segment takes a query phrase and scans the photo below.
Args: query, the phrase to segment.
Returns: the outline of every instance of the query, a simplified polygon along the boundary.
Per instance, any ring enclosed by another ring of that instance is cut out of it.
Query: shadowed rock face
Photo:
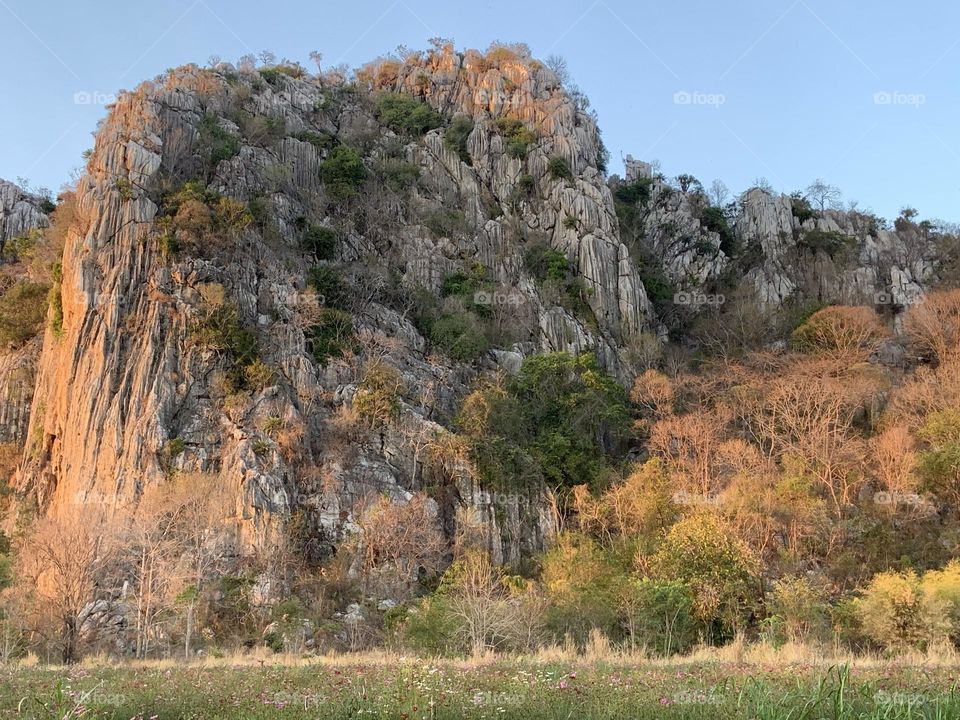
[[[606,368],[625,379],[632,374],[622,343],[655,325],[641,281],[620,236],[609,189],[596,166],[600,148],[596,126],[564,93],[551,72],[528,60],[481,66],[477,57],[445,51],[409,61],[388,76],[381,67],[361,75],[357,87],[281,75],[266,82],[257,74],[184,68],[121,97],[99,132],[88,169],[77,189],[77,218],[69,231],[63,258],[63,333],[45,335],[27,449],[17,485],[51,513],[75,501],[134,505],[143,489],[172,470],[218,472],[224,492],[234,500],[242,544],[252,546],[293,513],[304,517],[317,555],[329,554],[354,526],[353,511],[361,497],[384,493],[401,501],[416,489],[440,486],[436,509],[450,532],[456,505],[474,506],[485,520],[495,559],[514,562],[539,550],[554,528],[544,489],[496,498],[480,487],[463,455],[437,452],[463,397],[481,376],[518,368],[522,355],[539,350],[595,351]],[[444,277],[480,266],[494,298],[493,314],[511,311],[502,324],[505,341],[475,362],[459,362],[429,348],[391,287],[440,294]],[[318,263],[300,249],[304,221],[338,227],[340,238],[335,257],[351,299],[348,305],[361,346],[357,356],[316,363],[298,313],[308,267]],[[218,194],[257,209],[256,220],[224,241],[168,256],[162,245],[170,192],[199,176]],[[259,358],[272,369],[272,380],[244,394],[223,390],[230,354],[197,341],[196,329],[217,303],[234,306],[241,324],[256,333]],[[442,128],[418,138],[394,134],[379,121],[375,97],[388,89],[420,97],[446,117],[464,113],[475,121],[466,143],[470,163],[444,142]],[[362,149],[368,174],[377,176],[388,160],[414,167],[417,178],[395,193],[370,180],[353,199],[335,199],[321,180],[321,166],[331,152],[319,136]],[[396,419],[382,428],[357,423],[345,432],[336,418],[351,406],[367,364],[375,359],[397,370],[404,388]],[[524,251],[536,241],[562,252],[582,284],[583,307],[572,311],[545,294],[524,265]],[[536,136],[525,157],[510,157],[496,120],[506,117],[522,121]],[[236,143],[227,155],[208,163],[210,133]],[[565,178],[547,169],[552,158],[564,158],[572,174]],[[453,227],[431,227],[430,216],[457,213]]]

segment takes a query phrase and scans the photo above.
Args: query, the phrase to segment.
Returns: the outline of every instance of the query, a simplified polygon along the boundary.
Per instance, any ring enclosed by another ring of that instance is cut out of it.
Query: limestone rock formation
[[[554,525],[543,490],[500,496],[480,486],[462,455],[442,451],[460,401],[482,374],[517,370],[523,355],[539,350],[595,351],[606,369],[626,379],[633,373],[622,344],[655,324],[639,273],[620,237],[612,196],[596,163],[602,151],[595,123],[565,94],[552,72],[529,59],[511,58],[493,66],[477,53],[458,54],[451,48],[362,70],[355,85],[291,73],[183,68],[120,97],[102,128],[77,194],[77,216],[68,232],[62,266],[62,331],[46,331],[19,488],[48,513],[86,498],[107,498],[118,506],[134,505],[144,488],[175,470],[217,473],[234,506],[243,547],[252,547],[293,516],[301,518],[309,549],[323,558],[356,529],[356,512],[363,498],[384,494],[400,502],[428,486],[444,488],[436,512],[450,533],[458,506],[474,508],[485,521],[496,560],[514,563],[542,548]],[[402,298],[424,291],[443,304],[446,278],[473,274],[480,268],[484,290],[465,301],[487,306],[502,335],[473,363],[430,348]],[[342,279],[355,339],[341,358],[321,357],[311,323],[305,321],[306,278],[314,265],[322,275],[335,266]],[[424,101],[444,118],[467,117],[473,123],[462,153],[451,148],[440,127],[419,137],[391,124],[376,99],[393,91]],[[525,251],[539,243],[567,256],[583,302],[576,308],[547,293],[525,265]],[[401,387],[389,424],[357,416],[357,399],[373,366],[393,368]],[[339,148],[359,148],[368,180],[360,196],[339,190],[329,173]],[[304,229],[333,228],[340,239],[329,261],[303,248]],[[529,131],[529,147],[509,152],[504,119]],[[256,341],[255,362],[229,343],[239,337]]]

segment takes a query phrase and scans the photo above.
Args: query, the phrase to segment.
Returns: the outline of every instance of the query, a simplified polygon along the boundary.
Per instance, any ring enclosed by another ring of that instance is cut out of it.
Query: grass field
[[[124,666],[87,666],[67,668],[0,668],[0,717],[5,718],[216,719],[396,718],[405,720],[461,718],[650,719],[722,718],[811,720],[936,718],[944,720],[960,718],[959,667],[856,666],[739,664],[730,662],[555,661],[494,659],[476,662],[390,658],[369,659],[344,657],[318,659],[300,663],[255,662],[179,665],[165,663]]]

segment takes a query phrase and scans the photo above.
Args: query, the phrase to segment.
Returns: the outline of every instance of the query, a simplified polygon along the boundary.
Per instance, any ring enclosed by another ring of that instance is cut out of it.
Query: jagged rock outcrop
[[[18,347],[0,349],[0,443],[11,443],[21,448],[25,441],[34,389],[36,369],[42,346],[41,338],[35,338]],[[11,182],[0,180],[0,250],[6,247],[8,242],[27,235],[36,229],[49,226],[48,201],[19,187]],[[4,291],[26,277],[26,270],[9,254],[3,260],[2,287]]]
[[[358,74],[357,86],[289,75],[183,68],[120,97],[98,134],[87,172],[77,187],[77,213],[67,235],[62,265],[62,331],[47,330],[30,425],[31,438],[17,484],[49,513],[89,496],[132,504],[145,488],[173,470],[218,473],[224,493],[233,500],[242,545],[252,548],[279,525],[297,514],[303,522],[308,547],[321,558],[357,529],[355,513],[362,498],[383,493],[402,503],[412,492],[439,485],[445,489],[436,506],[445,528],[452,532],[458,505],[476,509],[486,524],[495,560],[516,563],[542,548],[554,525],[543,490],[505,495],[481,488],[462,455],[424,450],[450,434],[449,426],[463,397],[483,372],[516,371],[524,354],[539,350],[595,351],[606,369],[626,379],[633,373],[620,347],[632,337],[654,326],[652,311],[630,253],[621,240],[610,192],[597,165],[601,142],[593,121],[565,95],[552,71],[521,57],[491,66],[481,55],[445,49]],[[504,337],[479,363],[464,363],[429,349],[396,293],[408,296],[419,288],[441,297],[445,277],[480,266],[493,290],[494,316],[505,308]],[[358,345],[344,359],[315,360],[315,340],[302,320],[305,274],[316,261],[301,246],[304,225],[337,227],[340,238],[333,263],[342,270]],[[380,120],[371,92],[405,90],[446,116],[466,115],[475,123],[466,143],[467,159],[444,142],[443,129],[430,130],[421,139],[390,131]],[[380,178],[393,163],[416,178],[389,192],[383,179],[365,187],[363,198],[337,198],[320,179],[334,144],[352,145],[363,150],[367,174]],[[541,240],[568,258],[583,288],[589,318],[545,295],[524,264],[524,250]],[[403,390],[389,424],[350,419],[365,371],[374,362],[398,372]],[[203,339],[213,318],[236,317],[256,338],[260,365],[269,369],[256,385],[237,379],[237,358],[229,349]],[[186,201],[171,212],[171,194],[200,177],[208,192],[250,209],[254,221],[226,232],[214,201]],[[213,212],[216,236],[171,252],[171,226],[186,239],[198,223],[184,216],[185,205],[209,220]],[[525,154],[509,153],[496,120],[508,117],[526,124],[536,138]]]
[[[896,311],[918,300],[933,281],[939,260],[936,239],[915,224],[898,222],[895,229],[883,229],[873,215],[854,211],[803,209],[796,215],[795,198],[754,187],[724,211],[732,240],[726,248],[720,235],[704,225],[707,197],[698,189],[685,192],[667,183],[663,177],[647,178],[648,188],[636,205],[640,219],[636,234],[641,254],[672,287],[681,293],[740,292],[765,313],[775,315],[791,304],[798,307],[831,304],[890,306]]]
[[[48,223],[48,212],[44,210],[44,199],[25,190],[13,183],[0,179],[0,248],[10,239],[26,234],[31,230],[38,227],[45,227]]]

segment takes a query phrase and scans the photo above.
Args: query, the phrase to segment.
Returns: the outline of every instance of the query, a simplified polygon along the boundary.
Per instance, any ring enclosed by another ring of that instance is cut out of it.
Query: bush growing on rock
[[[340,145],[334,149],[326,159],[321,163],[320,172],[321,178],[330,194],[335,198],[343,199],[355,196],[359,187],[363,184],[367,174],[362,157],[358,150],[346,145]]]
[[[323,225],[307,224],[303,232],[301,247],[319,260],[330,260],[334,257],[338,240],[338,236],[335,230]]]
[[[528,356],[517,376],[510,379],[504,388],[484,388],[467,397],[457,422],[471,439],[481,475],[494,486],[522,487],[541,477],[554,486],[568,487],[599,482],[612,464],[611,459],[620,449],[629,432],[629,413],[624,390],[600,370],[593,355],[574,356],[564,353]],[[487,450],[496,446],[496,453]]]
[[[385,93],[377,100],[376,116],[379,121],[396,132],[416,136],[422,135],[432,129],[439,127],[442,123],[442,118],[430,105],[411,96],[401,93]]]
[[[521,159],[526,157],[530,148],[536,141],[536,136],[523,122],[515,118],[501,118],[496,121],[496,127],[498,131],[506,140],[505,152],[512,158]]]
[[[564,157],[560,156],[554,156],[549,159],[547,169],[551,176],[555,179],[572,181],[574,177],[568,160]]]
[[[208,179],[219,164],[238,155],[241,147],[239,139],[221,126],[217,117],[211,114],[206,114],[201,119],[198,125],[199,139],[199,154],[203,165],[204,177]]]
[[[420,168],[416,165],[405,160],[393,158],[388,158],[379,162],[376,167],[377,175],[385,185],[395,192],[400,193],[410,190],[420,177]]]
[[[23,280],[14,284],[0,296],[0,345],[4,348],[15,348],[21,346],[41,331],[47,313],[50,285]]]
[[[340,358],[348,351],[356,348],[356,339],[352,316],[348,312],[332,307],[324,307],[320,309],[318,322],[307,331],[307,336],[312,353],[316,362],[322,364],[333,358]]]
[[[444,145],[459,156],[462,161],[469,165],[473,163],[468,148],[468,139],[474,128],[475,124],[471,117],[464,115],[457,115],[444,132]]]
[[[381,361],[375,361],[368,364],[353,400],[354,407],[360,416],[373,426],[384,425],[396,417],[400,410],[400,399],[404,390],[403,381],[396,369]]]

